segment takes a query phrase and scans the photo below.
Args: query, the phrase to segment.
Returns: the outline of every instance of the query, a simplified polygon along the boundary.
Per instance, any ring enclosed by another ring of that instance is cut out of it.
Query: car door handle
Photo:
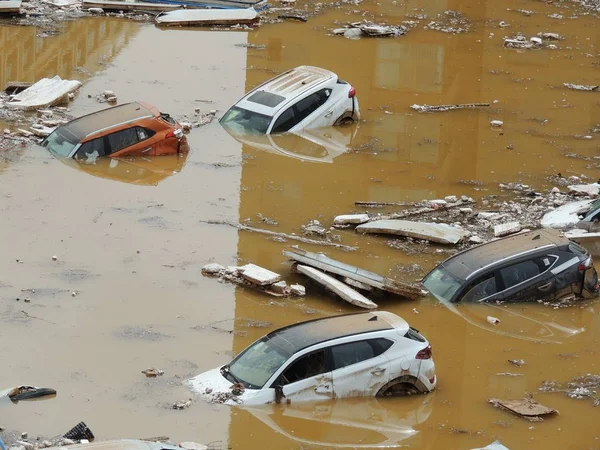
[[[546,291],[550,289],[552,287],[553,283],[551,281],[543,285],[539,286],[538,285],[538,290],[541,291]]]
[[[334,111],[330,111],[324,115],[326,116],[324,117],[328,118],[332,116],[333,112]]]
[[[384,373],[386,369],[384,368],[377,368],[372,371],[371,370],[371,374],[376,375],[380,375]]]

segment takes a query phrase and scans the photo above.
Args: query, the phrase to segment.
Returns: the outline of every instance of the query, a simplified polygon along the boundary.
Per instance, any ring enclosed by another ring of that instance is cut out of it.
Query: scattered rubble
[[[494,406],[508,411],[518,416],[533,422],[544,421],[542,416],[557,415],[558,411],[540,404],[530,397],[526,397],[519,400],[504,400],[492,398],[487,401]]]
[[[544,381],[538,390],[541,392],[564,392],[568,397],[579,400],[590,398],[593,402],[594,407],[600,406],[600,375],[592,374],[587,374],[573,377],[566,385],[555,381]]]
[[[469,32],[472,24],[467,18],[458,11],[449,10],[435,16],[431,22],[424,28],[448,33],[457,34]]]
[[[563,85],[569,89],[583,91],[600,91],[600,85],[580,85],[568,83],[563,83]]]
[[[190,407],[192,403],[192,399],[191,398],[185,401],[180,401],[176,402],[168,407],[171,409],[178,410],[182,410],[186,409]]]
[[[446,105],[421,105],[415,104],[411,105],[412,109],[419,112],[441,112],[454,110],[465,109],[469,109],[489,107],[491,103],[470,103],[468,104]]]
[[[349,39],[358,39],[362,37],[396,37],[404,35],[408,31],[406,27],[401,25],[394,26],[382,24],[376,24],[368,22],[354,22],[346,25],[342,28],[331,30],[334,35],[342,35]]]
[[[306,293],[301,293],[303,287],[298,285],[293,289],[281,280],[281,276],[278,274],[253,264],[248,264],[241,267],[236,267],[232,266],[226,267],[214,263],[205,265],[202,269],[202,274],[206,276],[217,277],[221,283],[225,281],[239,285],[248,286],[275,297],[288,297],[292,295],[301,296]]]
[[[165,371],[158,369],[153,368],[150,368],[143,370],[141,373],[145,374],[146,377],[151,378],[155,378],[163,375]]]
[[[521,366],[525,365],[525,361],[522,359],[516,359],[514,360],[508,360],[508,362],[518,367],[523,367]]]

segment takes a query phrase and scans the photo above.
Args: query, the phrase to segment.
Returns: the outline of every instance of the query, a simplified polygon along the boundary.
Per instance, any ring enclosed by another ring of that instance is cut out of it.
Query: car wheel
[[[401,396],[405,396],[412,395],[420,393],[419,389],[414,385],[406,382],[399,382],[397,383],[389,384],[380,391],[377,395],[378,397]]]

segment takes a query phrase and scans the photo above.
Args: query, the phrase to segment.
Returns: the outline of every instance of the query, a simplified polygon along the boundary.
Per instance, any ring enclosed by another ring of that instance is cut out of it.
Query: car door
[[[286,400],[292,402],[322,400],[333,399],[333,392],[330,353],[325,349],[319,349],[303,355],[288,363],[271,387],[277,390],[281,387]]]
[[[304,129],[324,127],[333,124],[337,118],[335,108],[335,102],[331,101],[332,88],[324,88],[312,94],[295,104],[297,114],[301,119],[298,125],[291,131],[300,131]]]
[[[497,273],[494,271],[479,276],[465,286],[457,297],[457,302],[466,303],[496,302],[505,299],[502,292],[502,287],[499,283]]]
[[[539,299],[547,301],[554,299],[556,295],[556,281],[555,276],[550,269],[559,257],[552,255],[544,255],[530,258],[524,261],[512,264],[499,269],[499,274],[504,290],[504,300],[512,302],[519,302],[534,301]]]
[[[390,363],[387,357],[382,354],[387,348],[377,345],[376,339],[349,342],[331,347],[333,370],[333,387],[335,398],[366,396],[375,396],[382,386],[388,383],[390,379]]]
[[[111,133],[107,136],[110,147],[110,156],[114,157],[152,155],[154,147],[154,131],[138,126],[135,126]]]

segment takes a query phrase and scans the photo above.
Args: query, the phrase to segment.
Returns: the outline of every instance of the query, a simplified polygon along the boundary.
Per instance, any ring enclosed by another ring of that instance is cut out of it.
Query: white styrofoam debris
[[[494,233],[495,237],[501,237],[520,232],[521,230],[521,225],[517,222],[507,222],[509,223],[499,224],[494,226]]]

